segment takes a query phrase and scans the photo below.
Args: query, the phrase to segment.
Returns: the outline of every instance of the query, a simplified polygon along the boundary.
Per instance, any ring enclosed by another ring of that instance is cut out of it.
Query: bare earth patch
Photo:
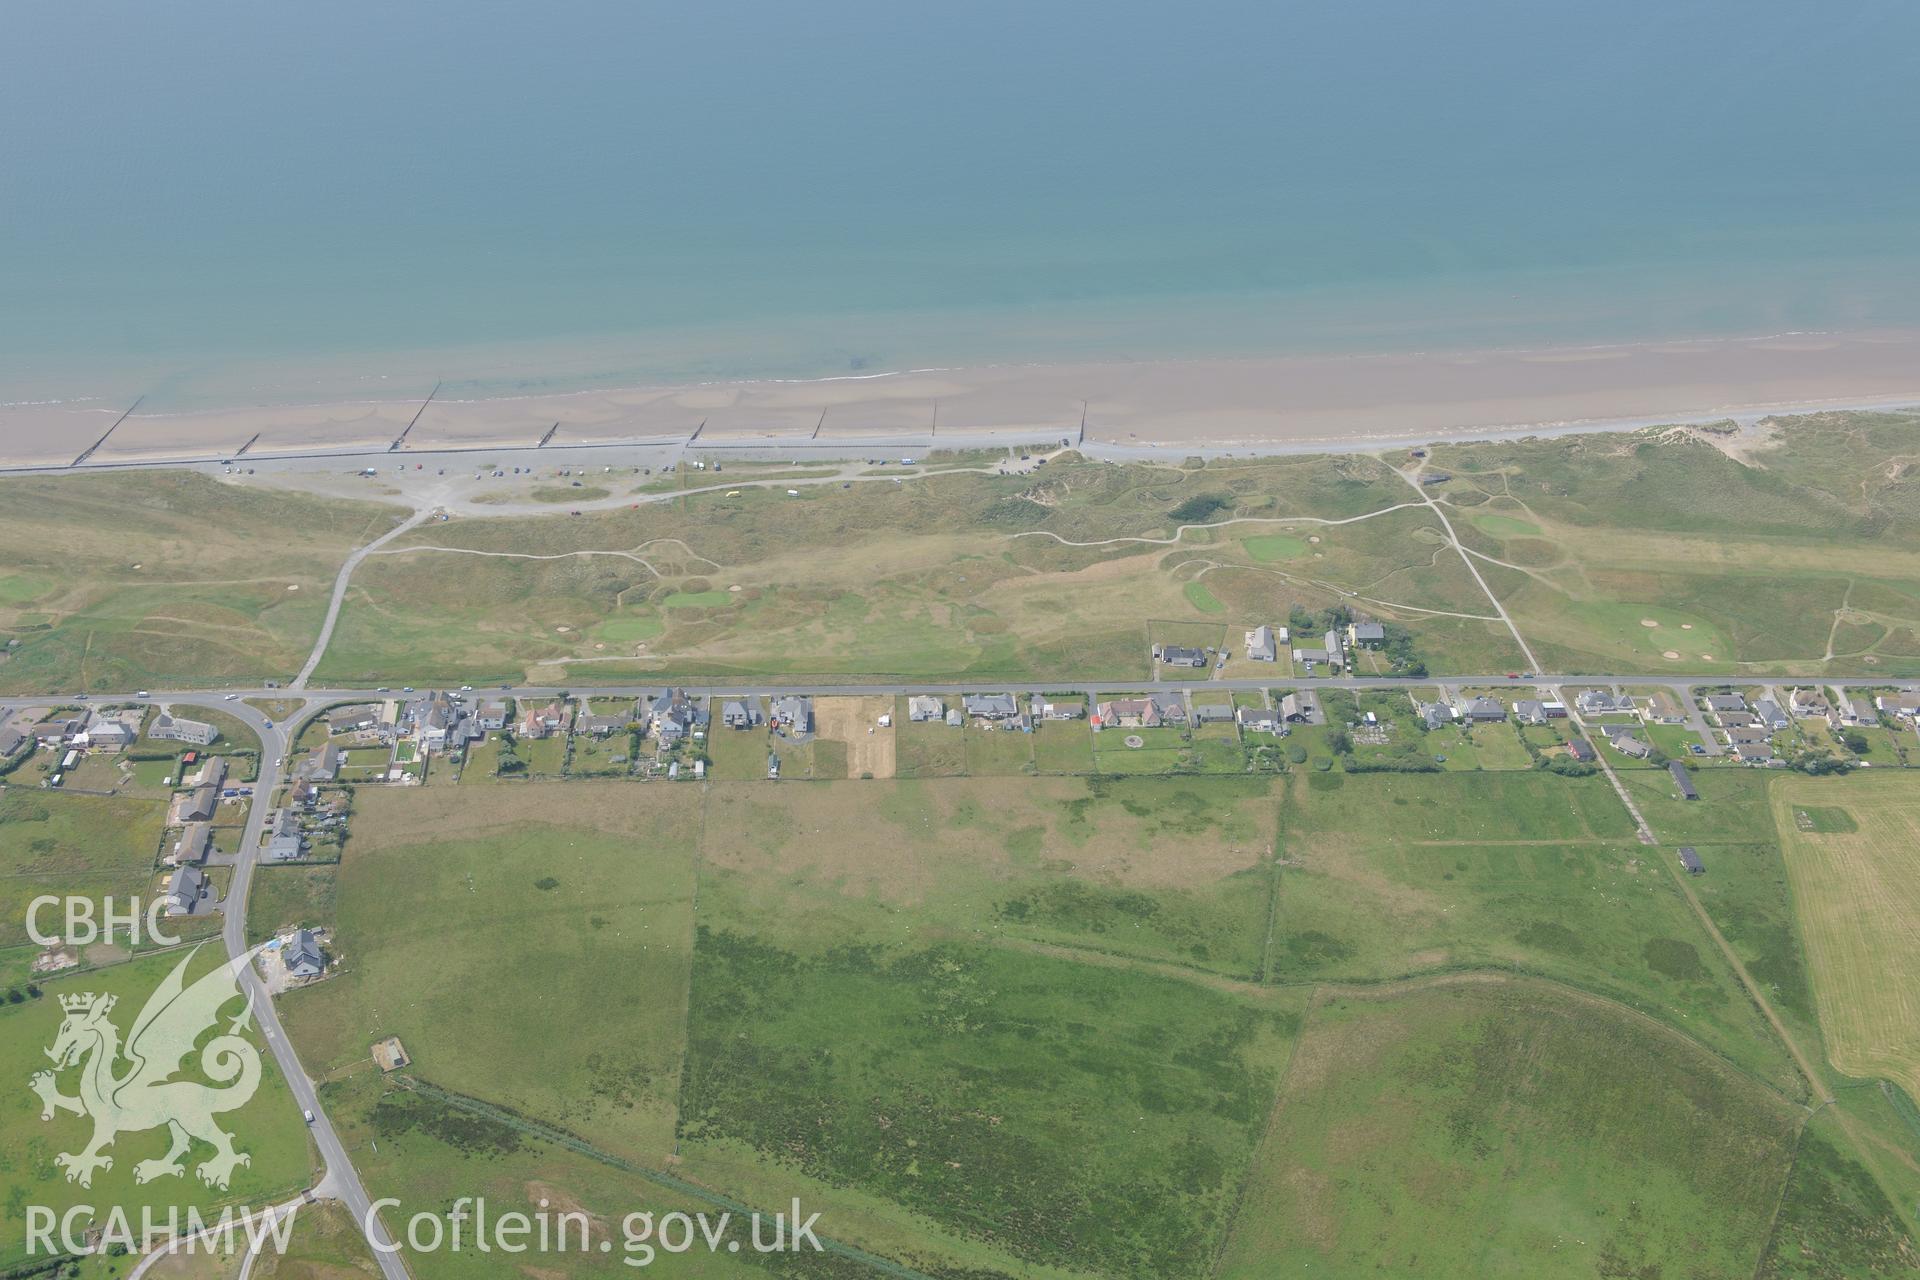
[[[851,778],[889,779],[896,775],[896,739],[894,726],[878,726],[879,717],[894,712],[894,700],[890,697],[820,697],[815,700],[814,714],[816,735],[821,738],[845,743],[847,747],[847,775]]]

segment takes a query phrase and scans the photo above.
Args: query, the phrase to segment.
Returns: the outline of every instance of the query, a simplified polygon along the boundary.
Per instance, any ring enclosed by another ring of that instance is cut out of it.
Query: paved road
[[[248,963],[240,976],[240,985],[253,1003],[256,1020],[298,1104],[314,1116],[310,1128],[327,1170],[314,1194],[340,1200],[366,1231],[371,1246],[391,1243],[383,1225],[373,1216],[369,1198],[278,1017],[274,1002],[256,968]],[[281,761],[290,747],[286,725],[271,724],[260,711],[243,703],[204,694],[167,694],[163,700],[173,705],[215,707],[246,722],[260,736],[261,756],[252,805],[224,904],[223,942],[231,958],[243,955],[248,947],[246,933],[247,901],[274,792],[282,780]],[[372,1252],[387,1280],[408,1280],[408,1273],[397,1255],[375,1247]]]
[[[1095,680],[1071,677],[1045,681],[943,681],[935,679],[878,683],[764,682],[708,683],[665,675],[642,683],[547,685],[515,684],[473,688],[474,696],[551,697],[570,695],[613,698],[658,693],[664,686],[683,685],[691,694],[721,697],[794,694],[821,696],[903,696],[914,693],[1119,694],[1149,692],[1237,691],[1258,692],[1274,688],[1329,689],[1405,689],[1440,685],[1548,693],[1563,687],[1660,687],[1688,700],[1697,689],[1751,686],[1765,681],[1719,673],[1614,674],[1519,674],[1441,675],[1418,679],[1387,677],[1298,677],[1271,670],[1261,674],[1223,678]],[[258,713],[240,700],[247,698],[277,699],[293,695],[276,685],[215,691],[199,690],[155,692],[142,699],[130,693],[92,692],[87,700],[112,705],[137,702],[176,703],[221,709],[258,724]],[[402,685],[376,688],[301,688],[296,694],[318,705],[408,697]],[[1920,688],[1920,681],[1882,675],[1850,677],[1810,677],[1784,685],[1843,689]],[[0,698],[0,713],[16,708],[73,705],[75,694]],[[1786,699],[1777,678],[1769,686],[1784,707]],[[1257,665],[1239,661],[1230,668],[1245,671]]]
[[[404,696],[404,689],[301,689],[305,710],[288,723],[274,723],[241,699],[286,697],[287,691],[264,688],[221,692],[200,690],[153,693],[142,699],[129,694],[94,693],[89,700],[107,703],[142,702],[217,709],[244,721],[261,739],[261,760],[250,813],[224,906],[223,941],[231,957],[246,951],[246,905],[274,792],[283,780],[283,760],[290,747],[290,735],[310,712],[330,703]],[[1371,677],[1292,678],[1273,671],[1258,676],[1169,680],[1012,682],[924,682],[838,685],[762,683],[692,686],[692,691],[718,697],[786,694],[903,696],[915,692],[956,693],[979,692],[1115,694],[1149,689],[1185,695],[1198,690],[1263,691],[1275,686],[1324,689],[1409,688],[1438,681]],[[258,1023],[299,1105],[315,1115],[311,1129],[327,1170],[315,1194],[340,1199],[366,1230],[370,1244],[388,1245],[391,1238],[372,1213],[369,1197],[296,1054],[256,969],[246,966],[241,985],[254,1000]],[[1694,689],[1746,682],[1723,675],[1574,675],[1504,674],[1443,677],[1447,685],[1541,692],[1559,698],[1563,686],[1639,685],[1668,688],[1691,707]],[[506,686],[474,693],[500,692],[516,697],[554,697],[575,689],[593,696],[622,697],[658,692],[662,682],[604,686]],[[0,702],[0,715],[22,707],[46,707],[71,703],[71,697],[10,698]],[[376,1247],[373,1251],[386,1280],[408,1280],[399,1255]],[[1883,676],[1818,680],[1825,687],[1856,688],[1898,684]],[[1607,772],[1649,843],[1652,835],[1610,767]],[[342,592],[336,589],[335,612]]]

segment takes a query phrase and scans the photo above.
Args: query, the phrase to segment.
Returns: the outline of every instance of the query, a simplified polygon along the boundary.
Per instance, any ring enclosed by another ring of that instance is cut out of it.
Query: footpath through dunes
[[[1787,777],[1774,783],[1771,808],[1791,882],[1814,986],[1821,1027],[1833,1065],[1858,1078],[1886,1077],[1900,1085],[1910,1098],[1920,1099],[1920,782],[1900,772],[1878,770],[1842,781]]]

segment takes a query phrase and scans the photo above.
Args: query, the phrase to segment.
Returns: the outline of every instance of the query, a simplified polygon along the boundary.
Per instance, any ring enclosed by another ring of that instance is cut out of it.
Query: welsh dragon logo
[[[201,1072],[224,1088],[175,1078],[205,1032],[217,1027],[221,1008],[240,995],[235,978],[257,955],[257,948],[187,985],[185,975],[198,947],[178,964],[144,1004],[123,1044],[110,1016],[118,998],[91,992],[60,996],[65,1016],[48,1054],[55,1068],[34,1074],[29,1084],[42,1101],[41,1119],[50,1120],[58,1110],[93,1118],[92,1140],[79,1152],[58,1154],[55,1160],[69,1181],[88,1188],[96,1170],[112,1169],[112,1157],[104,1153],[120,1134],[167,1127],[172,1145],[164,1157],[140,1161],[133,1170],[137,1183],[183,1174],[193,1139],[213,1146],[214,1154],[195,1169],[199,1178],[211,1187],[226,1189],[235,1168],[251,1162],[213,1118],[246,1105],[260,1084],[261,1066],[258,1050],[241,1034],[251,1023],[252,1001],[198,1051]],[[79,1067],[78,1096],[58,1092],[58,1074]]]

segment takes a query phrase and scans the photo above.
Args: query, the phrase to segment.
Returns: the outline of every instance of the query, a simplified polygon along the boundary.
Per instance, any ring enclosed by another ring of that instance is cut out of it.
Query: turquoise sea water
[[[145,394],[162,407],[418,389],[439,376],[469,390],[755,375],[802,376],[982,361],[1481,346],[1920,325],[1920,113],[1912,102],[1920,7],[1912,4],[1415,2],[969,3],[465,3],[283,5],[26,2],[0,15],[9,69],[0,79],[0,399]]]

